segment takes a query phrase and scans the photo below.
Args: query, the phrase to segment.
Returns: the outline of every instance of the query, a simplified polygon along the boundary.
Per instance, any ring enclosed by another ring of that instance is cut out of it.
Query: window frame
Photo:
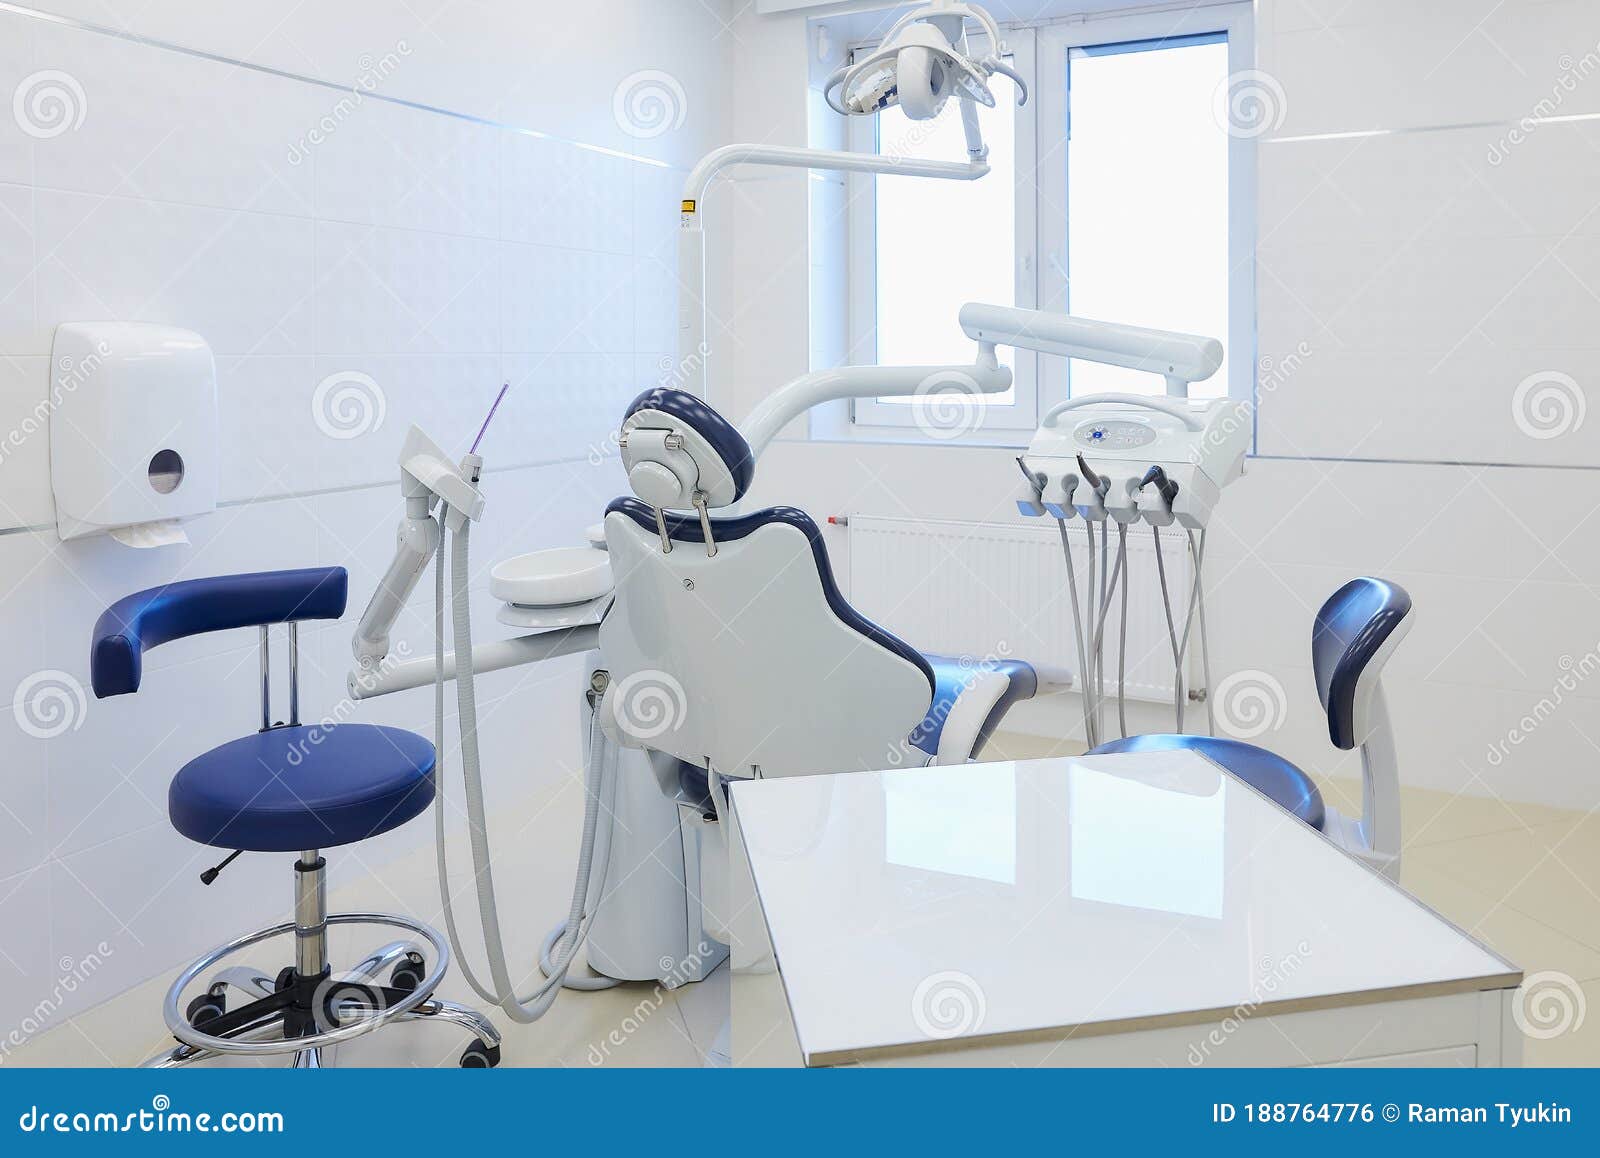
[[[1068,141],[1068,63],[1071,50],[1123,43],[1184,39],[1218,33],[1226,35],[1229,77],[1250,71],[1255,59],[1252,8],[1248,1],[1189,10],[1114,15],[1041,29],[1038,38],[1039,124],[1040,140]],[[1254,266],[1256,175],[1255,139],[1238,133],[1228,135],[1229,228],[1228,333],[1220,336],[1229,352],[1230,372],[1225,397],[1243,401],[1253,401],[1255,387],[1256,339]],[[1068,232],[1068,214],[1040,214],[1039,237],[1041,308],[1070,311]],[[1069,360],[1051,356],[1042,360],[1039,393],[1042,410],[1069,398]],[[1060,165],[1038,165],[1040,201],[1066,206],[1071,148],[1062,148]]]
[[[1230,77],[1253,69],[1255,56],[1253,12],[1249,0],[1200,8],[1099,14],[1068,22],[1002,29],[1007,52],[1030,87],[1029,103],[1016,113],[1016,305],[1070,312],[1067,214],[1046,213],[1042,206],[1068,204],[1068,63],[1070,51],[1116,44],[1221,34],[1226,37]],[[1230,354],[1226,397],[1247,402],[1254,400],[1257,320],[1255,314],[1256,140],[1246,134],[1230,134],[1228,139],[1229,219],[1229,333],[1221,336]],[[875,355],[877,277],[875,176],[853,173],[847,177],[848,204],[846,269],[849,364],[871,364]],[[1069,398],[1069,360],[1018,350],[1014,364],[1016,403],[987,409],[982,429],[949,442],[982,445],[1021,445],[1047,408]],[[850,403],[843,433],[850,439],[930,441],[917,430],[910,406],[865,399]],[[850,118],[847,146],[853,151],[877,152],[877,117]],[[1040,151],[1045,141],[1061,141],[1059,164]]]

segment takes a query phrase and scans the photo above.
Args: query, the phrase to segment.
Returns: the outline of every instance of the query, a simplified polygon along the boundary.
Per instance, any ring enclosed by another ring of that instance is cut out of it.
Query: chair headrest
[[[694,494],[703,492],[707,508],[727,507],[743,496],[753,480],[754,456],[744,437],[724,418],[700,398],[681,390],[657,386],[637,396],[624,415],[622,455],[632,489],[649,506],[664,509],[690,510],[694,507]]]

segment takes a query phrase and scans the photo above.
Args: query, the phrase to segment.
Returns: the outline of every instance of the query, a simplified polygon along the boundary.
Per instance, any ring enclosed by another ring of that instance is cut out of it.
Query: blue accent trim
[[[1325,824],[1326,812],[1319,790],[1309,776],[1289,761],[1265,749],[1235,739],[1183,734],[1150,734],[1115,740],[1098,746],[1088,754],[1093,755],[1188,750],[1200,753],[1277,803],[1293,815],[1319,831]]]
[[[186,763],[171,783],[168,796],[170,820],[179,833],[198,843],[245,851],[284,852],[351,844],[396,828],[423,811],[434,798],[435,753],[428,740],[402,729],[360,724],[278,727],[223,744]]]
[[[99,617],[94,629],[90,663],[92,688],[98,698],[136,692],[140,686],[143,651],[180,638],[225,629],[312,619],[337,619],[344,614],[347,598],[348,575],[342,566],[212,577],[178,582],[132,594],[116,602]]]
[[[707,441],[717,453],[733,477],[735,502],[745,494],[753,480],[755,462],[753,452],[745,439],[732,424],[700,398],[685,391],[659,386],[642,392],[630,405],[624,416],[624,421],[643,410],[659,411],[687,425]]]
[[[710,813],[714,806],[710,798],[709,777],[706,769],[687,761],[678,760],[678,786],[684,798],[692,802],[704,813]]]
[[[784,506],[760,510],[744,516],[710,519],[714,537],[718,543],[737,541],[766,526],[787,525],[805,535],[810,544],[824,596],[835,616],[843,623],[879,646],[901,657],[921,670],[928,680],[931,696],[937,687],[933,670],[921,653],[857,612],[843,597],[836,584],[823,538],[814,520],[797,508]],[[654,535],[657,529],[654,510],[639,499],[625,496],[613,499],[604,512],[623,514]],[[703,544],[704,537],[698,517],[664,512],[669,537],[674,542]]]
[[[912,745],[930,756],[937,755],[942,732],[949,715],[975,675],[983,671],[992,671],[1007,677],[1008,685],[985,719],[973,746],[972,755],[979,750],[1015,703],[1033,697],[1037,690],[1037,675],[1031,665],[1017,660],[966,662],[957,657],[925,654],[935,675],[936,689],[933,703],[923,722],[910,736]]]
[[[1312,660],[1319,697],[1328,717],[1330,738],[1337,747],[1346,750],[1355,747],[1354,714],[1356,688],[1365,668],[1411,609],[1412,599],[1402,587],[1384,580],[1362,577],[1349,581],[1325,601],[1317,615],[1312,636]]]

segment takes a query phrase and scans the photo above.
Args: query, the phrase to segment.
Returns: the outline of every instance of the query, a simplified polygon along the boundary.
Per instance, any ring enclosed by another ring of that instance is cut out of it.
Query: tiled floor
[[[1600,1066],[1600,816],[1406,789],[1403,885],[1427,904],[1522,967],[1527,975],[1550,974],[1528,1005],[1536,1030],[1545,1016],[1561,1032],[1526,1040],[1524,1064]],[[700,1066],[715,1060],[716,1039],[728,998],[725,967],[703,982],[671,993],[642,983],[604,991],[564,993],[547,1016],[534,1025],[507,1025],[503,1015],[494,1017],[505,1033],[504,1065]],[[513,937],[507,956],[531,961],[539,934],[560,919],[581,804],[574,789],[553,799],[528,799],[524,815],[537,815],[532,831],[562,835],[524,840],[496,855],[502,908]],[[9,1059],[12,1065],[128,1065],[169,1045],[158,1012],[167,980],[161,977],[32,1041]],[[431,848],[332,895],[334,911],[364,908],[434,914],[438,905]],[[452,1065],[465,1041],[457,1030],[427,1024],[395,1027],[341,1046],[338,1065]],[[988,758],[1029,758],[1057,754],[1040,740],[1002,733],[991,742]],[[1356,786],[1336,783],[1323,788],[1340,810],[1360,810],[1347,796]],[[442,995],[475,1003],[457,969],[453,969]],[[529,880],[561,884],[527,893],[509,886]]]

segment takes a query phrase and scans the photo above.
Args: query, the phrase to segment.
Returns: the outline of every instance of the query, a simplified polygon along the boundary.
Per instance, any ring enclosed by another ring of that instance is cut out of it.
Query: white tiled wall
[[[658,379],[675,354],[677,196],[687,165],[726,137],[724,5],[606,0],[560,18],[519,2],[261,4],[62,2],[36,6],[67,21],[0,11],[0,432],[19,431],[49,390],[51,333],[61,321],[107,318],[169,323],[201,332],[218,358],[223,509],[191,526],[191,546],[139,552],[104,539],[61,544],[54,535],[47,432],[26,435],[0,452],[0,695],[47,670],[87,688],[90,627],[115,598],[174,578],[337,563],[351,571],[347,619],[302,633],[303,704],[315,717],[341,697],[350,630],[392,549],[395,451],[412,421],[463,450],[502,380],[514,386],[487,440],[489,516],[473,540],[476,573],[507,554],[576,540],[620,485],[607,440],[628,397]],[[114,958],[54,1014],[58,1018],[176,964],[205,946],[282,915],[290,886],[283,857],[245,856],[207,890],[195,875],[217,856],[176,836],[165,819],[165,786],[185,759],[251,729],[257,715],[255,641],[247,631],[178,641],[150,654],[140,694],[71,706],[71,725],[50,741],[25,734],[14,711],[0,714],[0,741],[7,753],[0,810],[0,1039],[103,940]],[[569,775],[577,753],[575,663],[487,675],[481,685],[487,762],[506,792]],[[630,136],[613,112],[613,92],[639,70],[667,72],[682,91],[682,124],[653,137]],[[382,423],[355,438],[330,438],[313,407],[318,382],[346,370],[371,376],[381,394]],[[31,137],[11,114],[13,95],[41,71],[65,72],[82,89],[82,124],[53,136]],[[432,837],[420,822],[333,859],[336,873],[362,872]],[[427,729],[432,701],[424,691],[362,705],[358,718]],[[419,655],[431,650],[431,602],[424,591],[396,640]],[[352,104],[347,87],[388,53],[396,63],[372,95]],[[478,605],[479,638],[503,635],[485,592]],[[319,145],[306,137],[326,117],[335,125]]]
[[[1208,556],[1215,679],[1260,670],[1282,687],[1286,709],[1277,728],[1256,739],[1316,772],[1356,775],[1358,764],[1329,745],[1308,666],[1312,616],[1323,598],[1353,574],[1382,574],[1407,586],[1416,600],[1415,629],[1394,657],[1389,680],[1404,780],[1419,786],[1582,808],[1600,805],[1600,679],[1561,680],[1594,664],[1600,639],[1600,398],[1593,364],[1600,291],[1600,213],[1594,209],[1600,120],[1540,124],[1494,165],[1489,150],[1542,97],[1561,87],[1560,116],[1600,111],[1600,31],[1593,3],[1566,0],[1263,0],[1256,4],[1259,64],[1283,90],[1283,123],[1259,145],[1258,353],[1277,367],[1304,342],[1308,351],[1261,400],[1259,457],[1223,503]],[[759,499],[801,504],[818,517],[855,512],[1006,521],[1015,468],[1004,450],[786,442],[764,455],[756,485]],[[828,297],[808,298],[804,270],[742,266],[740,350],[751,354],[736,412],[808,367],[793,346],[796,315]],[[734,135],[803,140],[807,113],[798,91],[807,63],[803,15],[741,19],[741,70],[792,75],[796,96],[735,121]],[[804,208],[789,185],[751,181],[742,186],[740,251],[790,253],[803,243]],[[1586,401],[1587,419],[1556,438],[1529,437],[1513,418],[1512,397],[1523,378],[1548,369],[1571,375]],[[1027,717],[1031,726],[1071,733],[1076,709],[1069,704]],[[1543,699],[1562,701],[1530,730],[1524,725]],[[1384,135],[1283,140],[1377,129],[1402,130]],[[1560,81],[1566,69],[1584,75],[1569,92]]]

